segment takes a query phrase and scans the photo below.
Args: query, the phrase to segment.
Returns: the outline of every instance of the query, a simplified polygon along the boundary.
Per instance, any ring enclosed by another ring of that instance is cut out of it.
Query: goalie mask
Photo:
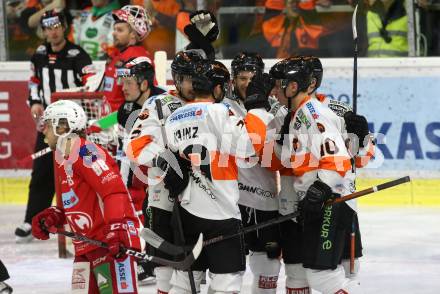
[[[65,137],[69,135],[73,132],[78,132],[82,131],[86,129],[87,122],[87,118],[85,113],[83,109],[76,103],[72,101],[66,100],[60,100],[49,105],[45,110],[41,118],[40,117],[39,128],[42,130],[49,122],[52,126],[55,135],[61,137]],[[69,130],[62,134],[58,133],[60,127],[65,127]]]
[[[137,33],[138,37],[138,41],[141,41],[147,37],[151,30],[152,22],[150,17],[147,12],[143,7],[136,5],[127,5],[118,10],[112,13],[114,19],[116,23],[118,22],[124,22],[128,23],[131,28]]]

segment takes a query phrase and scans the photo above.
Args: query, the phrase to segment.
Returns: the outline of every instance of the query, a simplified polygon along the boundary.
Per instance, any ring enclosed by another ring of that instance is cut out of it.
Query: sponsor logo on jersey
[[[78,49],[70,49],[69,51],[68,49],[67,56],[68,57],[76,57],[80,52],[80,50]]]
[[[311,114],[314,119],[316,119],[320,116],[316,113],[316,111],[313,106],[311,102],[307,102],[309,103],[306,103],[306,105]]]
[[[104,172],[108,170],[109,170],[109,168],[105,162],[101,159],[99,159],[92,163],[91,167],[97,176],[99,176]]]
[[[67,220],[73,232],[77,232],[79,233],[86,234],[92,227],[93,222],[92,221],[91,217],[86,213],[82,212],[66,212],[66,214]],[[83,241],[78,241],[74,240],[72,242],[76,243],[80,243]]]
[[[170,103],[167,105],[171,113],[172,113],[177,109],[181,107],[183,105],[180,103]]]
[[[196,185],[208,195],[211,199],[215,200],[216,198],[211,189],[210,189],[204,184],[202,182],[201,178],[193,172],[190,173],[190,174],[194,181]]]
[[[98,35],[98,31],[97,28],[91,27],[87,28],[87,29],[85,33],[88,39],[89,38],[94,38]]]
[[[239,182],[238,185],[239,190],[246,191],[255,194],[259,196],[262,196],[266,198],[270,198],[272,199],[276,197],[276,195],[270,191],[267,191],[262,189],[258,187],[248,186],[250,185],[244,185],[244,184]]]
[[[130,234],[130,235],[135,236],[137,236],[137,230],[133,221],[127,221],[128,230]]]
[[[306,127],[308,129],[310,128],[311,124],[305,115],[302,109],[301,108],[298,112],[297,116],[299,119]]]
[[[332,242],[330,238],[329,237],[330,230],[333,230],[332,226],[332,207],[330,204],[329,206],[325,206],[324,211],[323,219],[321,228],[320,237],[325,240],[320,241],[322,242],[322,249],[325,250],[331,250],[332,248]]]
[[[86,287],[86,283],[87,283],[85,275],[87,275],[86,270],[81,268],[75,268],[73,269],[72,278],[72,290],[81,289],[85,289]]]
[[[110,271],[109,263],[105,263],[100,265],[94,269],[94,273],[96,277],[96,281],[99,289],[99,293],[112,293],[113,286],[112,283],[112,277]]]
[[[277,286],[278,276],[264,276],[260,275],[259,277],[258,288],[261,289],[276,289]]]
[[[328,104],[328,108],[332,110],[337,116],[342,117],[343,117],[346,112],[350,110],[348,107],[339,104],[335,104],[332,103]]]
[[[124,261],[120,262],[116,261],[115,264],[115,268],[117,281],[118,293],[133,293],[134,291],[134,287],[133,283],[131,267],[130,262],[130,257],[127,257]]]
[[[104,77],[104,89],[102,90],[106,91],[110,91],[109,92],[113,89],[114,82],[114,78],[108,77]]]
[[[204,118],[205,114],[204,107],[197,106],[195,107],[186,108],[183,110],[174,112],[170,119],[170,122],[184,121],[189,120],[195,120],[199,119]]]
[[[299,130],[301,126],[301,122],[297,116],[295,119],[294,125],[294,129],[296,130]]]
[[[79,199],[78,197],[72,189],[71,190],[65,193],[62,193],[62,197],[63,207],[66,209],[74,207],[75,205],[79,203]]]
[[[101,180],[101,184],[105,184],[112,181],[113,180],[118,178],[119,176],[119,175],[112,171],[113,172],[111,172],[104,176]],[[121,157],[120,155],[121,158],[126,157],[124,153]]]

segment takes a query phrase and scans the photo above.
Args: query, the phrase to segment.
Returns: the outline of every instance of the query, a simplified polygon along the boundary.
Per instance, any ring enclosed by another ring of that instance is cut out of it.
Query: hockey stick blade
[[[239,232],[228,235],[221,235],[208,239],[203,242],[203,246],[205,246],[242,235],[260,229],[280,223],[299,216],[300,213],[297,211],[292,213],[271,219],[271,220],[243,228]],[[150,229],[144,227],[140,232],[140,236],[151,246],[163,252],[173,256],[179,255],[184,253],[184,247],[176,245],[163,239]],[[409,175],[401,178],[381,184],[329,201],[324,205],[331,205],[337,203],[343,202],[370,194],[396,186],[410,181]]]
[[[180,261],[174,261],[154,256],[148,255],[148,254],[131,249],[123,249],[124,253],[125,253],[136,258],[153,262],[180,270],[186,270],[190,268],[190,267],[199,256],[202,250],[203,246],[203,234],[201,233],[199,237],[197,242],[192,249],[191,253],[182,260]],[[108,248],[108,244],[102,241],[91,239],[83,235],[59,229],[58,229],[56,233],[77,240],[81,241],[101,247]]]

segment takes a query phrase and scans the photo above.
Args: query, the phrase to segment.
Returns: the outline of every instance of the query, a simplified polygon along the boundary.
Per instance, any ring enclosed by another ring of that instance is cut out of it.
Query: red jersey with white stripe
[[[107,152],[97,145],[83,139],[75,139],[68,158],[62,158],[59,152],[56,153],[56,168],[58,179],[61,183],[61,194],[63,206],[68,224],[73,232],[78,233],[92,239],[104,241],[103,226],[111,222],[125,222],[128,226],[132,244],[131,248],[140,249],[140,243],[137,230],[140,221],[135,215],[133,204],[120,175],[117,164]],[[76,256],[80,256],[98,247],[81,241],[73,241]]]
[[[124,96],[122,90],[122,85],[118,83],[118,80],[116,76],[116,69],[121,66],[127,61],[132,58],[144,56],[150,58],[151,62],[149,63],[153,64],[153,60],[150,53],[142,46],[130,46],[125,49],[120,51],[116,49],[113,53],[111,53],[106,65],[104,76],[104,83],[103,92],[113,111],[117,111],[124,101]]]

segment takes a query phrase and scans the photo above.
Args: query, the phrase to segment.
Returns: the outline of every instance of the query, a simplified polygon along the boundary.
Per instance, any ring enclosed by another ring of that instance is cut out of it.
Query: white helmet
[[[76,103],[72,101],[68,100],[60,100],[49,105],[45,110],[41,119],[42,122],[50,121],[53,127],[55,135],[60,136],[65,136],[69,135],[73,131],[80,131],[86,129],[87,121],[87,117],[82,107]],[[67,134],[57,134],[56,130],[59,123],[61,119],[67,120],[68,126],[70,130]]]
[[[152,21],[146,10],[142,6],[134,5],[126,5],[120,9],[113,12],[113,19],[116,21],[122,21],[128,23],[131,27],[138,35],[140,42],[147,37],[151,30]]]

